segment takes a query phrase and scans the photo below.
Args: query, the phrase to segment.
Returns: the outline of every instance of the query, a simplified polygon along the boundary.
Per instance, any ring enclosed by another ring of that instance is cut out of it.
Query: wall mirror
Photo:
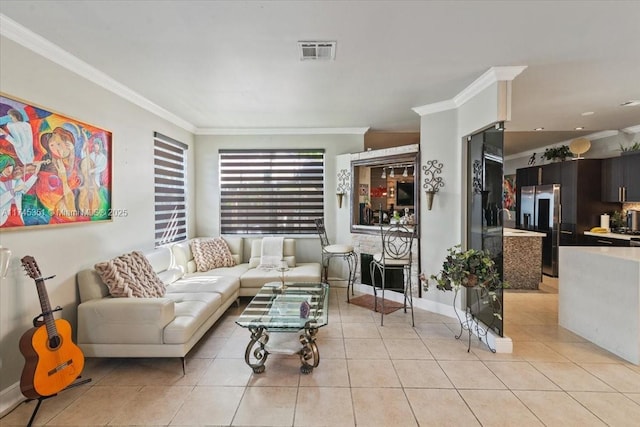
[[[351,164],[352,187],[351,214],[351,232],[356,233],[379,233],[380,223],[387,224],[398,223],[410,225],[417,225],[419,221],[420,176],[419,154],[417,144],[389,149],[364,152],[353,156]]]

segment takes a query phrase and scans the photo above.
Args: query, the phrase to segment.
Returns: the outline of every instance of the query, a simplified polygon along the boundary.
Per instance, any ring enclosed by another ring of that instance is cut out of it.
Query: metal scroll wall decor
[[[473,189],[474,193],[479,194],[482,192],[482,179],[483,171],[482,164],[480,160],[474,160],[473,165]]]
[[[422,167],[425,175],[423,187],[424,187],[427,197],[427,205],[429,210],[431,210],[434,196],[444,184],[442,177],[438,176],[442,173],[443,164],[435,160],[430,160]]]
[[[337,176],[338,185],[337,186],[337,190],[336,194],[338,202],[338,208],[342,208],[342,201],[344,196],[348,191],[350,187],[350,179],[351,173],[346,169],[341,169]]]

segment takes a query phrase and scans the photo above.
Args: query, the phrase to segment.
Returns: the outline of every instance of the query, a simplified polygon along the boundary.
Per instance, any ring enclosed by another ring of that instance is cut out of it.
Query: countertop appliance
[[[624,228],[613,228],[611,229],[611,233],[619,234],[632,235],[639,235],[640,237],[640,230],[638,230],[634,231],[626,227],[622,227]]]
[[[542,267],[543,273],[554,277],[558,277],[558,254],[560,243],[560,236],[562,232],[562,207],[560,203],[560,194],[561,188],[560,184],[549,184],[551,185],[529,186],[523,186],[521,192],[521,219],[520,217],[521,228],[531,230],[545,234],[542,240]]]

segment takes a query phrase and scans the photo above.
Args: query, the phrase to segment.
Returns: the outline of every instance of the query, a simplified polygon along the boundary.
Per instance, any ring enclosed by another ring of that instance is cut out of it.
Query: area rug
[[[372,310],[374,309],[374,295],[366,294],[350,299],[350,303]],[[393,312],[401,308],[403,308],[403,304],[392,301],[385,299],[384,302],[384,314],[388,314]],[[382,307],[382,298],[378,297],[377,300],[377,312],[380,312]]]

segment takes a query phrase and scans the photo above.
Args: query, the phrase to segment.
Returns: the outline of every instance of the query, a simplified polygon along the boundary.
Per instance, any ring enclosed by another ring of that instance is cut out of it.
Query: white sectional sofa
[[[80,299],[78,310],[78,344],[87,357],[184,357],[205,333],[240,296],[254,296],[265,283],[281,280],[281,272],[257,268],[260,258],[261,240],[254,240],[251,244],[251,256],[249,262],[242,262],[245,239],[240,237],[224,237],[236,263],[233,267],[218,268],[205,272],[197,272],[189,242],[181,242],[169,247],[159,248],[144,254],[166,287],[166,294],[159,298],[114,298],[110,296],[108,288],[94,269],[83,270],[77,274]],[[320,263],[295,263],[295,239],[284,239],[283,254],[291,268],[285,272],[285,280],[291,282],[319,282],[321,275]]]

